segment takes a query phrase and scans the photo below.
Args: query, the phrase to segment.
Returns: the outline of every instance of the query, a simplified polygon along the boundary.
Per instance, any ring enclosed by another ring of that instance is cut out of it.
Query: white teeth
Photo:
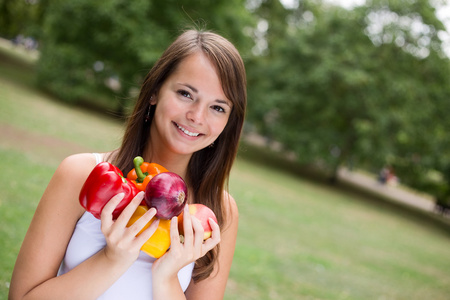
[[[195,137],[199,135],[199,133],[193,133],[180,126],[181,125],[176,124],[178,128],[184,132],[186,134],[190,136]]]

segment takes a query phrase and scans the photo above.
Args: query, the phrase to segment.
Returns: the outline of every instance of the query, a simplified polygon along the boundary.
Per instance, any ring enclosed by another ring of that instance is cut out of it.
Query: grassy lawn
[[[288,174],[243,161],[239,161],[231,182],[231,188],[240,206],[240,231],[237,250],[229,284],[228,299],[447,299],[450,292],[450,263],[447,258],[450,253],[450,237],[448,228],[423,220],[419,216],[407,213],[398,208],[347,193],[339,193],[334,189],[293,177]]]
[[[225,299],[448,299],[450,294],[450,228],[424,216],[359,195],[316,183],[264,165],[238,159],[231,178],[230,189],[240,208],[240,225],[236,251]],[[30,75],[0,64],[0,200],[0,299],[6,299],[10,277],[18,251],[38,201],[59,162],[64,156],[81,151],[104,151],[117,147],[123,126],[118,122],[72,106],[63,104],[34,89]]]

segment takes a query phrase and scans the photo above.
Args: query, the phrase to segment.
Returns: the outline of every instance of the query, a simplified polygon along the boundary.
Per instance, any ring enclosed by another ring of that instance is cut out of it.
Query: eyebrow
[[[185,83],[180,83],[180,84],[185,86],[189,88],[196,93],[198,93],[198,90],[194,87],[189,84]]]
[[[216,99],[215,101],[221,104],[225,104],[229,106],[230,107],[232,107],[232,102],[230,101],[220,99]],[[189,84],[185,83],[179,83],[182,85],[187,87],[193,91],[193,92],[198,93],[198,90],[196,88]]]
[[[223,100],[219,99],[214,100],[220,104],[225,104],[231,107],[230,103],[231,104],[232,104],[231,101],[229,101]]]

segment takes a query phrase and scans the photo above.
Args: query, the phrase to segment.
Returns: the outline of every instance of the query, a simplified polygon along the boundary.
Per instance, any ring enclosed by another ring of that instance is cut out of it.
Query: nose
[[[187,119],[192,122],[199,125],[202,125],[205,120],[206,108],[203,107],[199,105],[193,105],[188,111],[186,115]]]

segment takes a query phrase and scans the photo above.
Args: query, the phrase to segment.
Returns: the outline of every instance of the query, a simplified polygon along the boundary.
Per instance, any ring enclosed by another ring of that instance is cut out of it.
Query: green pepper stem
[[[137,177],[137,182],[142,183],[144,180],[146,176],[145,176],[140,167],[143,164],[144,160],[142,157],[138,156],[133,159],[133,162],[135,169]]]

